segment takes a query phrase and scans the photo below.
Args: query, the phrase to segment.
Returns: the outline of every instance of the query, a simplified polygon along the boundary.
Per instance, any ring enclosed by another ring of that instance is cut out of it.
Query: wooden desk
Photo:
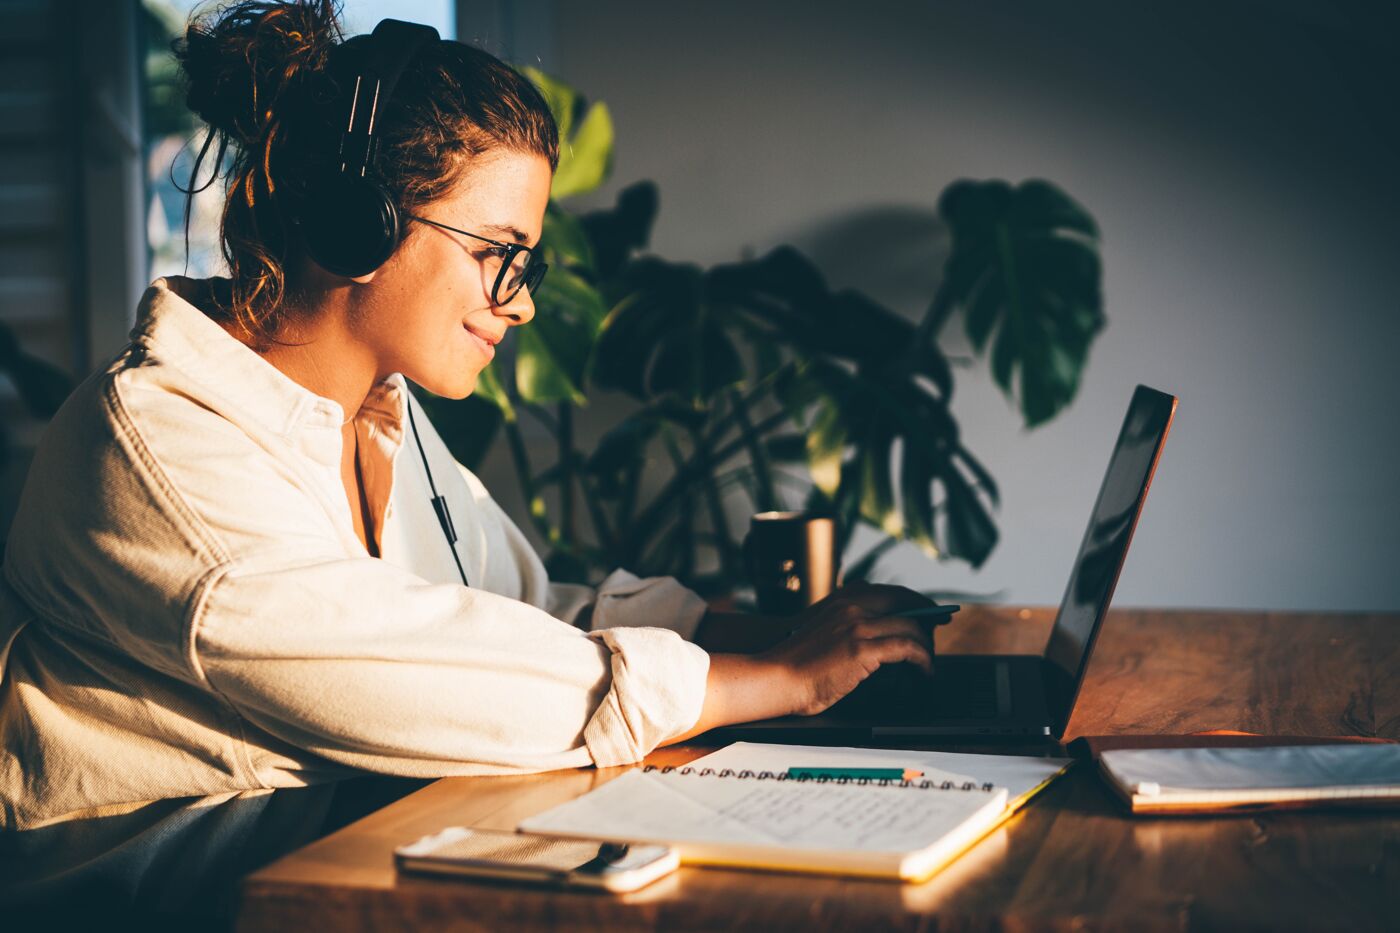
[[[245,884],[239,929],[516,930],[593,928],[613,930],[780,929],[1168,929],[1395,929],[1400,922],[1400,812],[1283,812],[1221,818],[1129,818],[1088,768],[1076,768],[944,872],[924,885],[687,867],[637,894],[620,897],[396,876],[390,856],[394,846],[455,823],[510,829],[520,820],[607,781],[624,770],[560,772],[520,777],[444,779],[251,875]],[[1177,733],[1219,728],[1281,734],[1400,736],[1400,616],[1259,614],[1163,611],[1114,611],[1105,626],[1068,734]],[[1045,642],[1052,610],[965,611],[955,626],[940,633],[940,651],[1037,651]],[[656,753],[653,763],[680,763],[709,750],[688,746]]]

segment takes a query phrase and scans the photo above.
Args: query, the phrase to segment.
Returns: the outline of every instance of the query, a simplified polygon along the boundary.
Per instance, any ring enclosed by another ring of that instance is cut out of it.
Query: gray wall
[[[1052,424],[1027,433],[979,364],[960,371],[954,406],[969,445],[1002,483],[1002,543],[980,572],[903,549],[882,566],[886,576],[914,586],[975,591],[1018,603],[1057,603],[1131,389],[1139,381],[1176,393],[1183,399],[1116,601],[1119,605],[1400,610],[1400,503],[1391,473],[1400,450],[1396,247],[1397,17],[1377,4],[1265,3],[742,3],[536,2],[533,40],[546,67],[612,108],[619,132],[615,178],[593,202],[606,203],[627,182],[654,178],[663,196],[653,249],[668,258],[713,263],[792,242],[816,257],[836,285],[857,287],[911,314],[919,314],[936,286],[946,243],[932,210],[941,187],[958,177],[1049,178],[1080,199],[1102,223],[1109,327],[1095,347],[1079,399]],[[893,252],[874,250],[870,241],[891,234],[902,239]]]

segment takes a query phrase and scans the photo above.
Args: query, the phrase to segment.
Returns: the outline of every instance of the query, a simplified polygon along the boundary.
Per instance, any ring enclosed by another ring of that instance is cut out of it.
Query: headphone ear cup
[[[303,245],[310,258],[327,271],[345,277],[366,275],[381,266],[392,254],[400,240],[400,219],[393,201],[379,184],[368,178],[350,175],[331,175],[308,186],[299,222]]]

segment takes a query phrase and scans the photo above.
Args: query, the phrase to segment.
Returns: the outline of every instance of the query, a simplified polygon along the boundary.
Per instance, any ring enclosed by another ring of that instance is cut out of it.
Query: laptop
[[[1102,626],[1178,402],[1177,397],[1143,386],[1136,387],[1043,655],[953,655],[936,657],[932,678],[907,664],[883,668],[822,715],[779,718],[729,726],[711,732],[707,738],[809,744],[886,744],[934,739],[1023,741],[1061,738],[1069,722],[1099,630]]]

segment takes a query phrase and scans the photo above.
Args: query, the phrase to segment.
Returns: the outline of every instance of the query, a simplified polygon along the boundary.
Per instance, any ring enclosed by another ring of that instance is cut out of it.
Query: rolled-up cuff
[[[638,761],[662,742],[690,729],[698,720],[703,707],[710,656],[700,648],[663,629],[621,627],[593,633],[589,636],[604,642],[611,651],[612,685],[585,729],[583,737],[596,767],[609,767]]]
[[[703,599],[671,577],[640,578],[625,570],[619,568],[606,578],[598,588],[590,625],[592,631],[604,631],[618,628],[647,627],[665,628],[691,640],[707,610],[707,605]]]

